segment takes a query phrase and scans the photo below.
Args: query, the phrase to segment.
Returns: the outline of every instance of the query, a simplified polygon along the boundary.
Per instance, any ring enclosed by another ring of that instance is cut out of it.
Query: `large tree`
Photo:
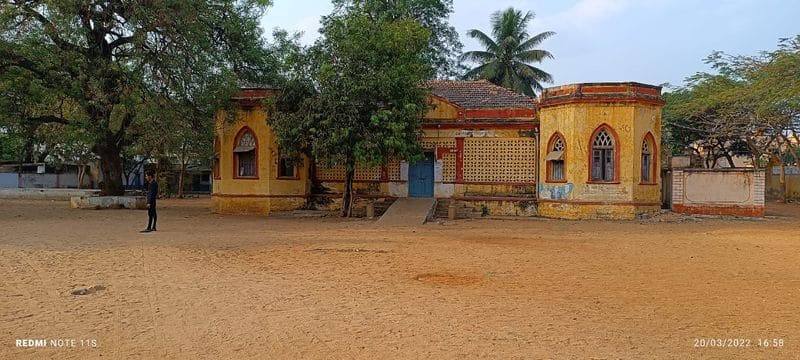
[[[686,86],[664,95],[667,101],[664,115],[665,131],[663,141],[676,153],[688,149],[706,157],[706,166],[715,167],[719,158],[727,158],[730,165],[734,155],[746,155],[751,157],[753,166],[759,167],[771,159],[777,159],[784,163],[797,163],[797,145],[800,128],[800,36],[793,39],[782,39],[777,50],[756,55],[731,55],[721,52],[714,52],[706,60],[716,72],[712,73],[698,73],[689,78]]]
[[[296,154],[302,152],[311,156],[319,166],[343,166],[345,170],[345,182],[342,205],[342,216],[350,216],[352,207],[352,186],[356,165],[370,166],[385,164],[390,158],[416,159],[421,151],[418,144],[422,117],[427,107],[426,93],[419,83],[431,76],[435,70],[425,58],[430,34],[419,22],[411,19],[389,19],[371,16],[364,8],[351,4],[324,18],[321,38],[308,52],[305,61],[296,66],[295,77],[284,88],[278,106],[278,112],[270,120],[279,140],[282,154]]]
[[[436,70],[435,75],[440,78],[453,78],[464,72],[458,58],[463,46],[459,39],[457,31],[448,21],[448,17],[453,11],[453,0],[333,0],[335,8],[339,11],[345,11],[349,12],[358,11],[373,19],[381,21],[414,20],[431,32],[428,48],[423,52],[423,56]]]
[[[478,29],[472,29],[467,32],[468,36],[477,40],[486,48],[481,51],[470,51],[463,54],[461,59],[479,64],[464,74],[464,79],[486,79],[497,85],[511,89],[519,93],[531,96],[536,96],[535,91],[542,91],[542,82],[547,83],[552,82],[552,75],[530,64],[542,62],[544,59],[553,58],[552,54],[548,51],[537,48],[542,42],[556,34],[551,31],[542,32],[532,37],[529,36],[528,28],[535,15],[531,12],[524,12],[509,7],[507,10],[494,12],[491,17],[491,37]]]
[[[263,42],[258,21],[269,0],[225,0],[215,1],[193,0],[167,1],[127,0],[90,1],[84,0],[5,0],[0,8],[0,82],[34,84],[35,91],[24,92],[28,109],[13,113],[19,121],[30,124],[58,123],[83,129],[89,136],[93,152],[100,156],[104,194],[122,193],[122,163],[120,154],[137,140],[137,135],[160,124],[162,117],[159,113],[173,112],[191,115],[180,121],[194,121],[211,118],[215,110],[226,105],[228,97],[244,82],[255,83],[272,81],[274,64]],[[64,102],[80,110],[70,114],[60,112],[56,105]],[[40,100],[36,96],[37,92],[48,95]],[[162,136],[173,134],[167,130]]]

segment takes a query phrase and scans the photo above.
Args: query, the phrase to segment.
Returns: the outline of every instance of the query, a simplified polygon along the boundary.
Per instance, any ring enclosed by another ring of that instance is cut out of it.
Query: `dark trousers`
[[[156,209],[156,204],[152,203],[148,208],[148,227],[146,228],[154,230],[156,229],[157,214]]]

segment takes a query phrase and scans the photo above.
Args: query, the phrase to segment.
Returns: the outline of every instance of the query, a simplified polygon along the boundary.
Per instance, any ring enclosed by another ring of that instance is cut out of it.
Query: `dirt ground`
[[[161,201],[158,233],[139,234],[147,219],[145,210],[71,210],[65,201],[1,201],[0,212],[0,358],[237,358],[305,359],[592,358],[605,359],[682,358],[800,358],[800,204],[770,205],[768,219],[752,220],[684,217],[666,214],[651,219],[621,222],[537,220],[462,220],[407,229],[383,229],[366,220],[211,215],[208,199]],[[18,347],[17,340],[47,339],[47,347]]]

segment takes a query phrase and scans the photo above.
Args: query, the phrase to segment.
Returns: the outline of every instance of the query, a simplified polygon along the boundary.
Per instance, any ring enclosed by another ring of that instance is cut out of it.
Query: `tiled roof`
[[[518,94],[508,89],[493,84],[486,80],[469,81],[451,80],[430,80],[425,83],[425,87],[431,90],[432,94],[441,97],[458,106],[465,109],[501,109],[534,108],[536,105],[536,100],[529,96]]]

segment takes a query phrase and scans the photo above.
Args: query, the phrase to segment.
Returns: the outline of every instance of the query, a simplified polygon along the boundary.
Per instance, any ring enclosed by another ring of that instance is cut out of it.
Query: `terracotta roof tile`
[[[441,97],[458,106],[465,109],[503,109],[532,108],[536,107],[536,100],[529,96],[518,94],[508,89],[493,84],[486,80],[469,81],[453,80],[431,80],[425,82],[425,87],[431,90],[432,94]]]

